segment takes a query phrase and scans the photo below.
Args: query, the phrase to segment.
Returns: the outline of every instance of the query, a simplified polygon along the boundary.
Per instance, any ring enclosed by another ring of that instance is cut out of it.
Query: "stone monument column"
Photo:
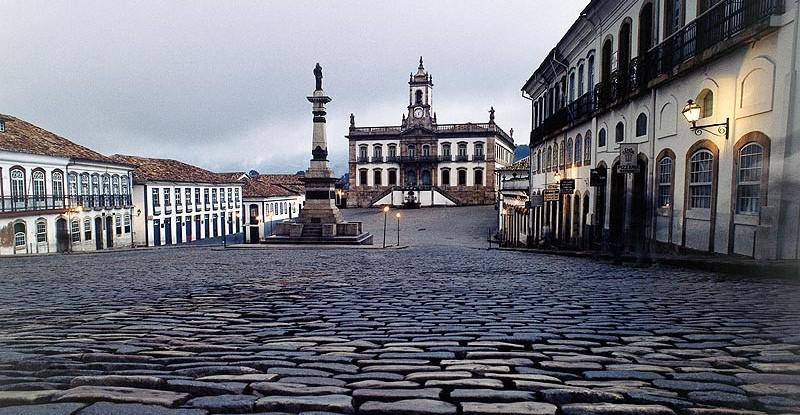
[[[329,166],[326,130],[326,112],[325,105],[333,99],[326,96],[322,87],[322,68],[317,62],[314,72],[316,80],[316,87],[312,95],[306,98],[312,103],[313,125],[312,148],[312,158],[304,178],[306,203],[297,221],[307,224],[334,224],[343,222],[341,214],[335,203],[335,184],[336,180]]]

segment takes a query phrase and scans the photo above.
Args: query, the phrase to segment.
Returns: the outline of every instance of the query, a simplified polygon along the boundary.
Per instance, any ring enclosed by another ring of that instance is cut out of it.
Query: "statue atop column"
[[[316,89],[314,90],[322,90],[322,77],[323,79],[322,69],[321,65],[317,62],[313,72],[316,79]]]

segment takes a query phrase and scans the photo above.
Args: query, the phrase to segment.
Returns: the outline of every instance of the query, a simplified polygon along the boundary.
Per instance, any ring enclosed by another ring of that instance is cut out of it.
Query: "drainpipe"
[[[528,146],[529,144],[529,165],[528,169],[529,177],[528,175],[529,184],[528,215],[528,225],[526,230],[527,236],[526,246],[531,247],[532,243],[531,239],[533,232],[533,217],[534,219],[533,209],[531,202],[533,194],[533,169],[532,156],[533,152],[532,143],[529,139]],[[531,103],[531,110],[532,126],[531,130],[533,130],[535,117],[534,112],[534,104],[535,100],[529,96],[525,96],[526,93],[523,89],[522,93],[522,97],[530,101]]]

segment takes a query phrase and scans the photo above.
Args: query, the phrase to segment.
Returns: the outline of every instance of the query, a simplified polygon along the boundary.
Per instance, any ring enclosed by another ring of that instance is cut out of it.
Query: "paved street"
[[[436,209],[403,212],[401,242],[407,249],[314,249],[222,250],[203,247],[0,260],[0,407],[0,414],[166,414],[199,415],[208,413],[405,414],[739,414],[800,413],[800,285],[796,281],[740,278],[673,269],[617,266],[585,259],[485,250],[485,240],[494,212],[491,207]],[[346,211],[347,216],[364,220],[369,231],[382,232],[382,212]]]

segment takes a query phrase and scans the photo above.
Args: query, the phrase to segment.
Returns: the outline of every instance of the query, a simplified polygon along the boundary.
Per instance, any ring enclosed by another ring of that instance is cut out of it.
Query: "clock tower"
[[[423,65],[423,59],[420,57],[418,69],[415,74],[410,74],[409,83],[409,102],[406,127],[411,128],[419,126],[430,128],[435,121],[431,108],[432,102],[432,76],[428,74]]]

